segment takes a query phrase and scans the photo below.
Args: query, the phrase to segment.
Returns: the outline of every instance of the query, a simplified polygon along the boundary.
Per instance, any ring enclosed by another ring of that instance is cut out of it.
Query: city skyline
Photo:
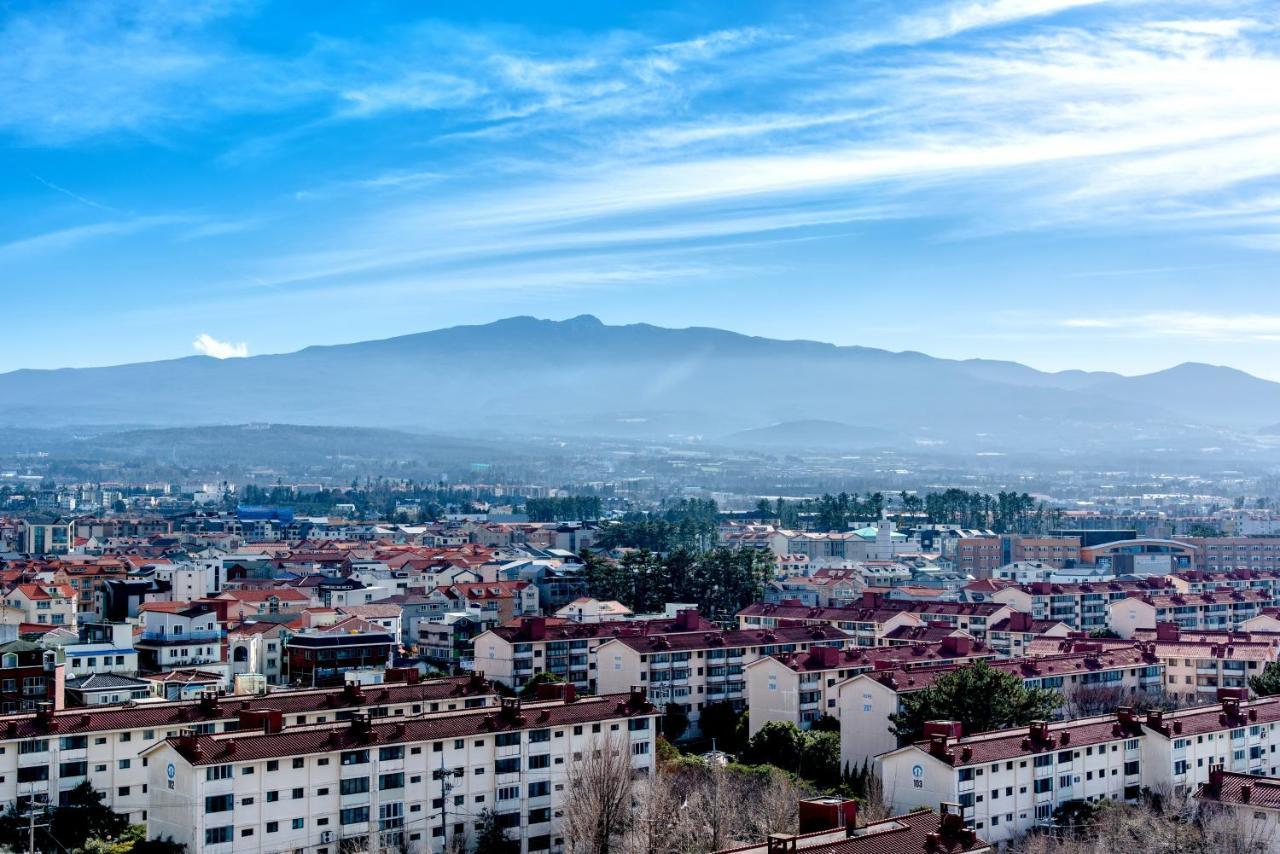
[[[590,312],[606,322],[719,327],[761,336],[1019,361],[1037,368],[1147,372],[1195,359],[1280,380],[1280,301],[1270,283],[1280,236],[1275,224],[1280,97],[1264,84],[1280,70],[1274,12],[1261,3],[1195,4],[1069,0],[858,4],[816,9],[785,2],[613,9],[488,7],[485,16],[392,3],[344,14],[279,3],[12,5],[0,20],[0,148],[6,162],[0,244],[9,325],[0,370],[110,364],[204,354],[230,358],[392,336],[522,314],[560,318]]]

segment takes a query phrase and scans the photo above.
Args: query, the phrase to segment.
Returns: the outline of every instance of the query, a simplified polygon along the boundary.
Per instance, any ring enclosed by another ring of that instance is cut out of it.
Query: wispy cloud
[[[90,15],[53,10],[16,17],[0,28],[0,129],[53,145],[111,131],[163,135],[179,124],[256,111],[283,117],[218,165],[230,170],[316,135],[367,125],[403,142],[399,160],[371,159],[362,172],[344,161],[296,192],[276,190],[271,202],[305,211],[309,228],[239,261],[247,275],[274,288],[353,286],[358,280],[434,282],[469,265],[479,270],[522,256],[584,257],[603,252],[663,251],[697,242],[708,249],[755,235],[814,231],[866,220],[933,216],[946,221],[947,237],[1033,229],[1194,231],[1214,239],[1280,248],[1280,161],[1280,62],[1276,22],[1248,0],[1228,0],[1212,7],[1176,0],[946,0],[912,4],[860,4],[856,19],[819,9],[674,40],[623,30],[545,38],[518,28],[417,21],[389,34],[310,39],[286,55],[264,56],[235,43],[221,26],[252,7],[210,2],[188,15],[178,6],[147,14],[113,3]],[[108,236],[133,226],[112,221],[0,246],[0,254]],[[229,234],[258,215],[206,215],[187,236]],[[92,206],[93,199],[50,186]]]
[[[98,222],[68,227],[21,238],[0,245],[0,257],[14,260],[72,249],[86,242],[138,233],[146,230],[191,222],[190,216],[156,215]]]
[[[216,359],[243,358],[249,355],[248,344],[243,342],[235,343],[216,339],[206,333],[201,333],[192,343],[193,348],[199,353]]]
[[[1218,342],[1280,342],[1280,315],[1256,313],[1218,314],[1178,311],[1156,312],[1120,317],[1084,317],[1070,318],[1060,322],[1063,327],[1078,330],[1101,331],[1127,337],[1176,337]]]

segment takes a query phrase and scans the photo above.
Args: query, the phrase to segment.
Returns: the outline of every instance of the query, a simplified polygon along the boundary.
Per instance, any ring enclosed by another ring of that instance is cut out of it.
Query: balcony
[[[149,632],[145,631],[138,636],[137,642],[155,645],[163,645],[205,643],[221,641],[221,631],[200,631],[178,634],[159,632]]]

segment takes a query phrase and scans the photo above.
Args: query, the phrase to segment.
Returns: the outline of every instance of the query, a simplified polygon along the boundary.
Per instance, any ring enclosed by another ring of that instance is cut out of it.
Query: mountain
[[[22,370],[0,375],[0,422],[20,429],[89,424],[170,427],[268,422],[315,426],[401,428],[415,432],[609,436],[645,439],[734,437],[744,442],[862,429],[847,425],[873,425],[894,446],[994,453],[1018,451],[1135,452],[1148,449],[1251,448],[1260,427],[1280,421],[1280,386],[1227,368],[1188,364],[1140,377],[1073,371],[1046,373],[1010,361],[937,359],[923,353],[761,338],[710,328],[671,329],[644,324],[610,326],[583,315],[561,322],[522,317],[353,344],[309,347],[293,353],[224,360],[199,357],[89,369]],[[823,421],[840,427],[786,427]]]

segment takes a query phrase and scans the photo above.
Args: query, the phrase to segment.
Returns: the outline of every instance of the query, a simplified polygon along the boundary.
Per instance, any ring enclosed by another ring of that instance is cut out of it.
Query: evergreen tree
[[[1267,664],[1259,675],[1250,678],[1249,685],[1254,694],[1258,696],[1271,696],[1280,694],[1280,662],[1273,661]]]
[[[492,810],[486,810],[478,817],[475,841],[471,854],[518,854],[521,844],[508,838],[507,831],[498,824],[497,818]]]
[[[1048,720],[1061,704],[1061,697],[1051,689],[1027,688],[1017,675],[993,669],[983,660],[941,675],[928,688],[902,695],[900,712],[890,715],[892,732],[904,743],[922,738],[925,722],[931,720],[959,720],[967,734],[1027,724],[1033,720]]]

